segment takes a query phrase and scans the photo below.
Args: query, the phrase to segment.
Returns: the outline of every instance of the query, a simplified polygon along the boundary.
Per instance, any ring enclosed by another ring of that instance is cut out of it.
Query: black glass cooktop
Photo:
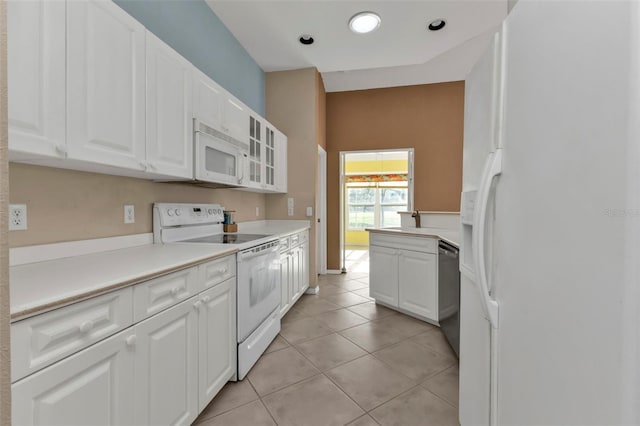
[[[263,238],[267,237],[270,235],[247,234],[241,234],[231,233],[229,234],[218,234],[185,241],[184,242],[194,243],[202,242],[200,243],[221,244],[237,244],[244,243]]]

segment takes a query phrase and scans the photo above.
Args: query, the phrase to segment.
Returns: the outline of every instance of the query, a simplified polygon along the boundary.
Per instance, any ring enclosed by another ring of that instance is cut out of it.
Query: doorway
[[[400,211],[411,211],[413,207],[413,149],[397,149],[393,150],[361,151],[340,152],[341,232],[342,272],[368,269],[368,236],[367,228],[388,227],[400,227]]]

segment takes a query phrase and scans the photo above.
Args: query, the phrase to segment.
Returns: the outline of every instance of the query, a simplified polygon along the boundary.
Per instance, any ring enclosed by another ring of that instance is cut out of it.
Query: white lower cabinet
[[[129,328],[32,375],[12,385],[12,409],[13,425],[58,425],[62,426],[109,425],[125,425],[136,424],[134,417],[134,366],[136,354],[132,341],[133,331]]]
[[[14,425],[189,425],[230,379],[236,378],[237,364],[235,254],[139,284],[55,310],[12,324],[12,336],[18,343],[30,342],[38,348],[44,348],[41,354],[49,364],[30,362],[14,372],[12,391],[12,405]],[[148,298],[131,298],[136,289],[157,288],[162,295],[168,282],[169,294],[178,295],[182,289],[207,288],[185,300],[179,300],[152,314],[132,319],[137,304],[140,312],[147,312]],[[14,357],[26,354],[23,350],[13,353]],[[109,330],[117,334],[104,338]],[[120,331],[123,324],[129,327]]]
[[[190,299],[137,324],[134,329],[137,340],[136,346],[135,375],[135,424],[142,425],[173,424],[189,424],[197,417],[198,411],[197,385],[198,375],[198,313],[194,305],[196,301]]]
[[[391,248],[370,246],[370,297],[382,302],[391,306],[398,306],[398,250]]]
[[[281,316],[283,316],[290,308],[292,304],[292,297],[289,295],[292,294],[291,285],[291,278],[292,256],[287,252],[282,252],[280,259],[280,272],[281,294]]]
[[[198,378],[199,384],[198,395],[198,411],[203,410],[228,381],[235,376],[237,365],[236,326],[236,301],[235,278],[231,278],[204,292],[199,296],[201,304],[198,308],[199,359]]]
[[[280,264],[281,290],[281,317],[285,314],[309,287],[309,258],[308,231],[304,231],[280,240],[281,252]]]
[[[398,306],[403,309],[429,319],[438,320],[438,298],[437,275],[437,255],[428,253],[405,250],[400,251],[398,266],[398,289],[399,301]]]
[[[371,233],[370,238],[370,296],[379,302],[385,305],[436,323],[438,319],[437,240],[428,238],[414,237],[390,236]]]

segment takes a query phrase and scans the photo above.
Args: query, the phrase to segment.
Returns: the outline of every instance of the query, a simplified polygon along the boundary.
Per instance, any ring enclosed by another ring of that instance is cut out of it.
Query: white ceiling
[[[431,83],[463,79],[507,13],[507,0],[420,0],[416,1],[390,0],[381,1],[351,0],[207,0],[208,4],[261,67],[267,72],[303,68],[314,66],[322,73],[325,87],[328,92]],[[359,11],[374,11],[382,17],[380,29],[370,34],[354,34],[348,28],[348,19]],[[444,18],[448,24],[443,30],[436,32],[426,31],[427,24],[437,18]],[[313,45],[305,46],[299,43],[298,39],[301,34],[311,34],[316,41]]]

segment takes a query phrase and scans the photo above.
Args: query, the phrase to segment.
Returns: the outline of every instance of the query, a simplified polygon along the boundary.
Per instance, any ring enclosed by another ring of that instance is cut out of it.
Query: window
[[[347,183],[348,230],[362,230],[369,227],[387,227],[400,226],[400,217],[396,212],[408,210],[408,186],[406,181],[398,182],[353,182]]]

